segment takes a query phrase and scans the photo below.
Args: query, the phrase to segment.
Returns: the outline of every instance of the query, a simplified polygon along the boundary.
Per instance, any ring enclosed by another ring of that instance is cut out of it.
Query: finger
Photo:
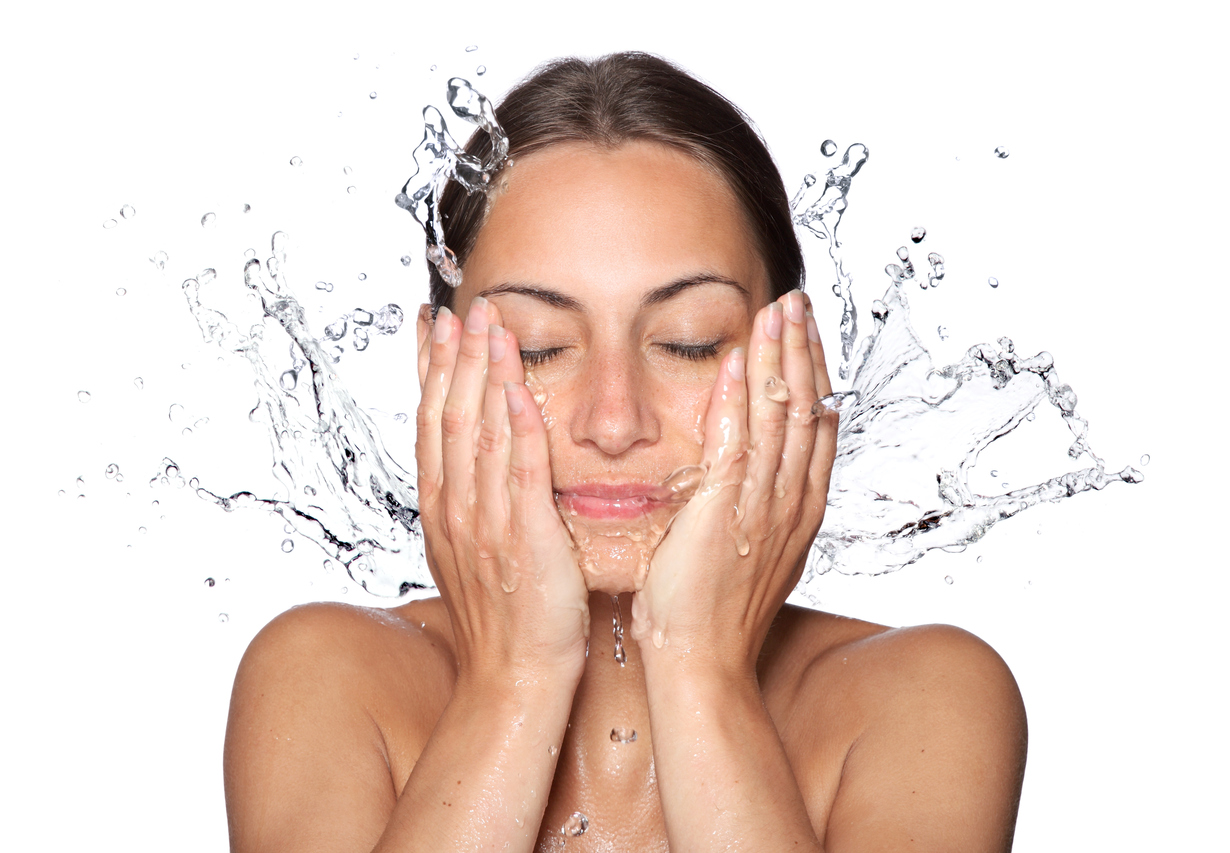
[[[447,307],[441,307],[438,312],[427,343],[429,358],[416,419],[416,455],[420,495],[425,487],[438,486],[442,478],[442,449],[441,416],[443,405],[448,393],[455,364],[460,323]]]
[[[480,525],[494,524],[502,529],[507,522],[508,486],[507,481],[508,461],[511,450],[511,437],[504,386],[506,382],[518,382],[522,379],[515,336],[497,324],[492,324],[488,331],[489,365],[483,407],[483,417],[478,440],[475,472]]]
[[[511,508],[511,531],[514,536],[532,536],[546,532],[538,529],[543,518],[552,519],[557,527],[561,525],[554,501],[546,429],[531,392],[522,382],[506,381],[503,385],[507,407],[511,439],[507,481]]]
[[[723,361],[710,400],[705,419],[703,458],[708,468],[708,482],[741,484],[746,463],[748,443],[747,412],[746,355],[742,347],[731,350]]]
[[[749,446],[744,493],[741,497],[741,504],[763,508],[767,506],[767,495],[772,491],[780,460],[786,425],[786,388],[782,373],[782,336],[785,323],[782,301],[769,304],[758,313],[749,344],[746,372],[747,377]]]
[[[817,414],[816,436],[808,471],[808,490],[819,496],[821,511],[827,496],[836,449],[839,417],[837,413],[822,406]],[[817,395],[822,398],[832,394],[831,380],[828,372],[825,354],[809,297],[805,296],[808,338]]]
[[[441,414],[442,456],[445,489],[449,489],[451,483],[457,490],[455,494],[469,496],[473,487],[475,448],[485,389],[488,357],[489,302],[482,297],[475,297],[466,315],[457,348],[456,362]]]
[[[417,368],[419,384],[421,394],[425,385],[427,372],[430,361],[430,340],[432,329],[431,305],[424,303],[420,308],[416,321],[417,345]]]
[[[815,373],[807,327],[804,298],[800,290],[793,290],[782,297],[784,318],[782,341],[782,374],[788,389],[788,398],[786,402],[786,424],[781,456],[774,486],[775,496],[779,499],[800,494],[809,473],[809,467],[816,438],[816,420],[812,410],[818,397],[815,385]]]

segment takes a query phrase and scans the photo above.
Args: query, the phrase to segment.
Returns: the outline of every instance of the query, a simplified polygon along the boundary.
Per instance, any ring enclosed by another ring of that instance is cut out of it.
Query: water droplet
[[[333,284],[328,282],[323,281],[319,281],[315,283],[315,288],[320,291],[328,292],[332,292],[333,288]]]
[[[116,227],[118,223],[115,219],[109,219],[105,220],[102,226],[105,229],[112,229]]]
[[[925,237],[927,232],[925,228],[921,226],[918,226],[913,228],[910,235],[910,239],[916,244],[921,242]]]
[[[217,274],[215,268],[204,268],[197,278],[198,284],[205,285],[210,283],[215,279]]]
[[[469,45],[465,47],[465,52],[469,53],[477,50],[479,46],[475,45]]]
[[[216,215],[212,212],[208,212],[202,216],[200,221],[203,228],[213,228],[216,224]]]
[[[377,98],[377,92],[372,90],[369,94],[369,98],[373,100]]]
[[[224,613],[219,613],[218,618],[219,623],[225,623],[229,621],[229,614],[222,612]]]
[[[165,269],[165,266],[168,260],[168,254],[164,251],[159,251],[149,259],[151,263],[155,265],[160,271]]]
[[[115,292],[117,296],[123,296],[127,293],[126,289],[122,287],[118,287]]]
[[[998,470],[993,468],[990,472],[990,477],[994,478],[998,477]]]
[[[579,812],[574,812],[565,822],[561,830],[562,835],[570,837],[579,837],[585,833],[588,827],[589,822],[587,817],[583,814]]]
[[[289,161],[290,166],[300,166],[302,163],[302,159],[298,156],[292,156]]]
[[[77,392],[77,397],[80,402],[85,403],[89,402],[91,398],[91,394],[87,391],[81,390]]]
[[[361,308],[356,308],[352,313],[351,317],[356,325],[361,326],[370,326],[374,321],[374,314]]]
[[[331,341],[337,341],[342,339],[346,333],[348,328],[347,319],[344,317],[324,327],[324,332],[325,338]]]
[[[1009,151],[1006,147],[1002,146],[997,146],[994,152],[999,159],[1005,159],[1009,157]]]
[[[430,66],[429,71],[434,72],[437,70],[437,66],[433,64],[433,65]]]
[[[246,214],[251,211],[251,204],[245,203],[242,208],[242,213]]]
[[[999,285],[999,280],[995,277],[989,277],[988,282],[989,286],[996,289]]]
[[[356,193],[357,189],[355,186],[351,185],[346,188],[346,192],[349,194],[353,194]]]
[[[819,399],[814,403],[811,409],[812,414],[819,416],[826,411],[838,412],[842,411],[847,407],[857,403],[860,396],[859,392],[851,390],[844,392],[835,392]]]
[[[364,351],[369,346],[370,340],[369,332],[363,328],[355,328],[353,332],[353,336],[352,340],[353,346],[356,351]]]
[[[742,557],[747,556],[750,551],[750,543],[747,537],[740,531],[736,531],[735,536],[736,549],[738,554]]]
[[[124,204],[120,210],[120,216],[126,220],[132,219],[137,214],[135,209],[132,205]]]
[[[112,463],[106,467],[105,472],[106,478],[115,479],[120,472],[119,465]]]
[[[410,266],[413,260],[410,255],[403,255],[400,259],[403,266]]]
[[[984,561],[984,557],[980,555],[976,558],[976,562],[980,564]]]
[[[1034,421],[1036,416],[1032,411],[1027,414],[1025,419],[1030,422]]]
[[[294,549],[294,543],[292,539],[287,538],[282,541],[281,546],[281,550],[285,553],[291,553]]]
[[[826,139],[821,145],[820,149],[822,154],[827,157],[835,155],[838,149],[834,140],[830,139]]]
[[[212,577],[207,577],[204,582],[205,586],[213,588],[216,584],[216,580]]]
[[[256,251],[252,248],[247,248],[244,253],[244,258],[250,260],[255,259],[256,255]]]
[[[945,576],[944,580],[946,584],[951,585],[954,583],[952,576],[948,575],[950,576]]]
[[[624,744],[635,742],[637,738],[637,733],[634,729],[620,726],[612,729],[610,735],[611,742],[626,743]]]
[[[485,74],[487,69],[485,65],[479,65],[476,70],[476,75],[481,76]]]
[[[1140,463],[1143,467],[1149,465],[1151,458],[1150,454],[1145,454],[1140,457]]]
[[[404,412],[400,412],[394,415],[394,421],[400,424],[404,424],[408,422],[408,414]]]
[[[367,278],[366,274],[361,272],[362,273],[359,273],[357,277],[359,281],[365,281]]]
[[[937,327],[937,333],[941,341],[948,339],[948,333],[946,327],[942,325]]]
[[[770,376],[765,381],[765,397],[775,402],[786,402],[789,397],[788,387],[783,379],[775,376]]]
[[[551,756],[555,756],[558,752],[558,748],[555,744],[548,745],[548,754]]]

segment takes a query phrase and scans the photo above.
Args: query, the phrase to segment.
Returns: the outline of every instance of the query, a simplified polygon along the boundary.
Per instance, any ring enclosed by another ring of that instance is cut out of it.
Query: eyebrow
[[[584,305],[573,297],[549,287],[510,282],[505,282],[484,290],[479,295],[485,298],[500,294],[518,294],[539,300],[554,307],[577,312],[584,312]],[[746,297],[750,295],[745,287],[736,281],[713,273],[699,273],[678,279],[651,291],[644,296],[641,301],[642,306],[646,307],[667,301],[680,293],[693,287],[709,284],[721,284],[734,288]]]

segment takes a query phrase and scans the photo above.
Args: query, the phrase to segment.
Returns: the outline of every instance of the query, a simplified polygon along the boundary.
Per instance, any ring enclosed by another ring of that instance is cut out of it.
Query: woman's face
[[[742,209],[724,180],[686,154],[654,142],[631,142],[612,150],[579,143],[560,144],[518,159],[502,175],[487,220],[464,267],[464,282],[456,294],[456,308],[463,312],[478,294],[497,305],[505,327],[517,335],[530,387],[539,402],[547,426],[553,483],[560,512],[576,541],[589,589],[615,593],[641,588],[654,549],[681,505],[663,485],[673,471],[701,462],[703,417],[723,354],[749,340],[754,313],[770,299],[765,267],[749,236]]]

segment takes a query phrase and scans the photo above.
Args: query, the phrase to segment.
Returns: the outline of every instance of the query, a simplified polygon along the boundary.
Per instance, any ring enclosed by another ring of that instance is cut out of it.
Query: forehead
[[[562,143],[522,157],[502,172],[488,215],[466,264],[457,304],[464,305],[479,291],[504,283],[534,283],[594,297],[636,296],[676,279],[706,273],[732,278],[747,288],[756,306],[766,301],[768,290],[763,262],[754,246],[741,205],[721,175],[680,150],[654,142],[634,141],[610,149],[583,143]]]

